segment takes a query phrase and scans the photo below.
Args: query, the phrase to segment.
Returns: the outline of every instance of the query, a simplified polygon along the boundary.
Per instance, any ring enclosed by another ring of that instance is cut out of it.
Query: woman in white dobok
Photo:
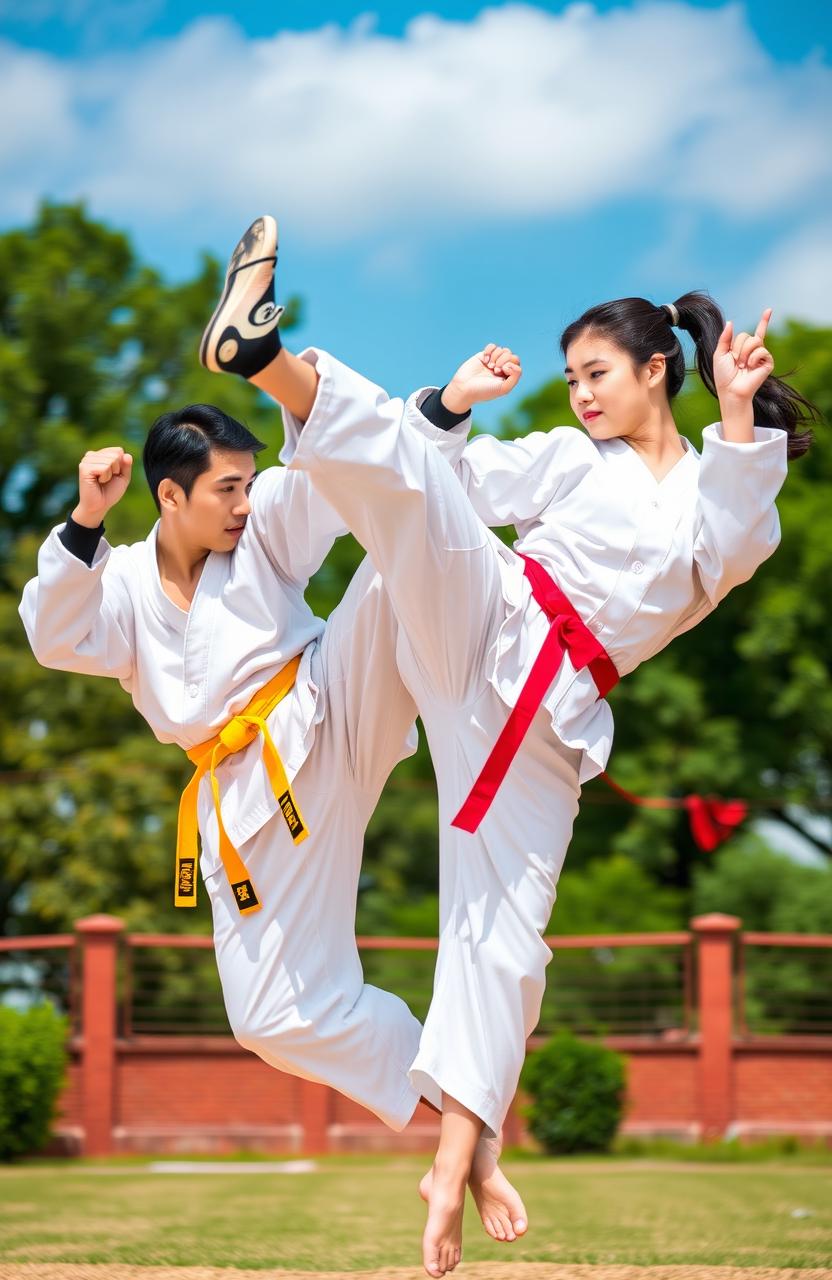
[[[204,337],[202,357],[209,368],[241,372],[284,406],[286,463],[305,472],[363,545],[380,572],[399,623],[398,666],[425,724],[438,782],[440,821],[440,940],[433,999],[410,1075],[416,1089],[442,1107],[440,1144],[433,1167],[421,1186],[429,1208],[422,1255],[427,1274],[440,1277],[460,1260],[463,1195],[477,1142],[499,1132],[516,1087],[528,1036],[537,1021],[550,953],[541,936],[549,920],[583,782],[604,769],[612,742],[612,716],[603,695],[614,683],[703,618],[774,551],[780,538],[775,499],[786,475],[787,458],[806,451],[810,437],[798,429],[813,409],[777,378],[765,342],[767,311],[753,334],[735,333],[709,297],[693,292],[664,307],[634,297],[592,308],[566,330],[562,341],[572,408],[584,430],[564,426],[508,442],[481,435],[466,446],[471,404],[509,392],[521,374],[513,353],[493,345],[464,364],[442,391],[420,391],[404,405],[320,350],[286,353],[276,334],[272,262],[252,255],[246,295],[229,286]],[[676,429],[670,404],[685,379],[685,362],[676,327],[693,336],[699,372],[720,403],[720,421],[706,428],[701,455]],[[526,1228],[524,1207],[506,1183],[485,1223],[495,1238],[512,1239]],[[514,522],[519,538],[512,551],[488,528]],[[432,447],[448,430],[459,439],[456,452]]]

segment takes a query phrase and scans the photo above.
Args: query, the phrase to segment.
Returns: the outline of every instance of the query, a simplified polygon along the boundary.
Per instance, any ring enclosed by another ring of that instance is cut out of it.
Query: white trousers
[[[527,1038],[538,1021],[550,951],[540,936],[548,924],[578,805],[580,754],[555,738],[549,713],[541,709],[478,831],[473,836],[450,826],[506,720],[507,707],[488,677],[506,607],[501,586],[507,553],[474,512],[458,480],[440,451],[405,419],[402,404],[322,353],[317,360],[321,381],[315,407],[303,429],[288,418],[285,456],[292,466],[304,469],[369,553],[382,576],[400,626],[398,667],[414,698],[426,730],[438,782],[440,830],[440,939],[433,998],[410,1075],[417,1090],[431,1096],[442,1089],[482,1118],[489,1130],[499,1130],[517,1086]]]
[[[328,1084],[368,1108],[396,1130],[406,1126],[421,1095],[407,1075],[419,1045],[421,1025],[401,999],[365,983],[355,940],[355,905],[365,829],[390,770],[400,757],[416,709],[398,674],[395,653],[397,628],[390,602],[372,565],[365,559],[326,626],[316,670],[326,708],[309,754],[292,784],[311,835],[295,847],[279,813],[239,848],[262,901],[261,911],[241,917],[221,865],[204,878],[213,910],[215,950],[229,1022],[237,1040],[271,1065],[299,1077]],[[208,848],[207,866],[216,862],[216,851]]]

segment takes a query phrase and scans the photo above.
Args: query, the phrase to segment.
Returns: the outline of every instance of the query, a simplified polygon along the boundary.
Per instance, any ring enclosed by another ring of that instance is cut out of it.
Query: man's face
[[[163,517],[170,511],[168,518],[174,520],[177,535],[193,546],[209,551],[228,552],[236,546],[251,510],[249,494],[256,473],[254,453],[248,452],[235,452],[211,450],[209,468],[197,477],[190,494],[186,497],[182,488],[171,481],[165,481],[160,488]]]

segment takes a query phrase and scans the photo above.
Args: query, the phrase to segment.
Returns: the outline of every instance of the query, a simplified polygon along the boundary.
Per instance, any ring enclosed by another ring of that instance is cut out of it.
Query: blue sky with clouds
[[[395,392],[447,377],[458,361],[489,339],[511,343],[524,357],[528,391],[558,368],[557,337],[563,325],[590,303],[635,292],[666,301],[693,287],[706,287],[744,324],[769,302],[777,313],[832,323],[831,9],[828,3],[598,3],[484,6],[470,2],[385,6],[374,16],[339,3],[318,7],[188,0],[0,0],[0,227],[26,222],[40,197],[86,198],[93,213],[129,230],[142,253],[172,278],[188,275],[204,247],[224,257],[252,215],[272,210],[281,224],[281,280],[306,300],[303,340],[326,346]]]

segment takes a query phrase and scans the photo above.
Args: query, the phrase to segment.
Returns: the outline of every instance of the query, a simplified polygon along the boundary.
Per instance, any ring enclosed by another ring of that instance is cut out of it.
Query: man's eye
[[[230,486],[222,487],[221,491],[224,492],[233,492],[234,485]]]

